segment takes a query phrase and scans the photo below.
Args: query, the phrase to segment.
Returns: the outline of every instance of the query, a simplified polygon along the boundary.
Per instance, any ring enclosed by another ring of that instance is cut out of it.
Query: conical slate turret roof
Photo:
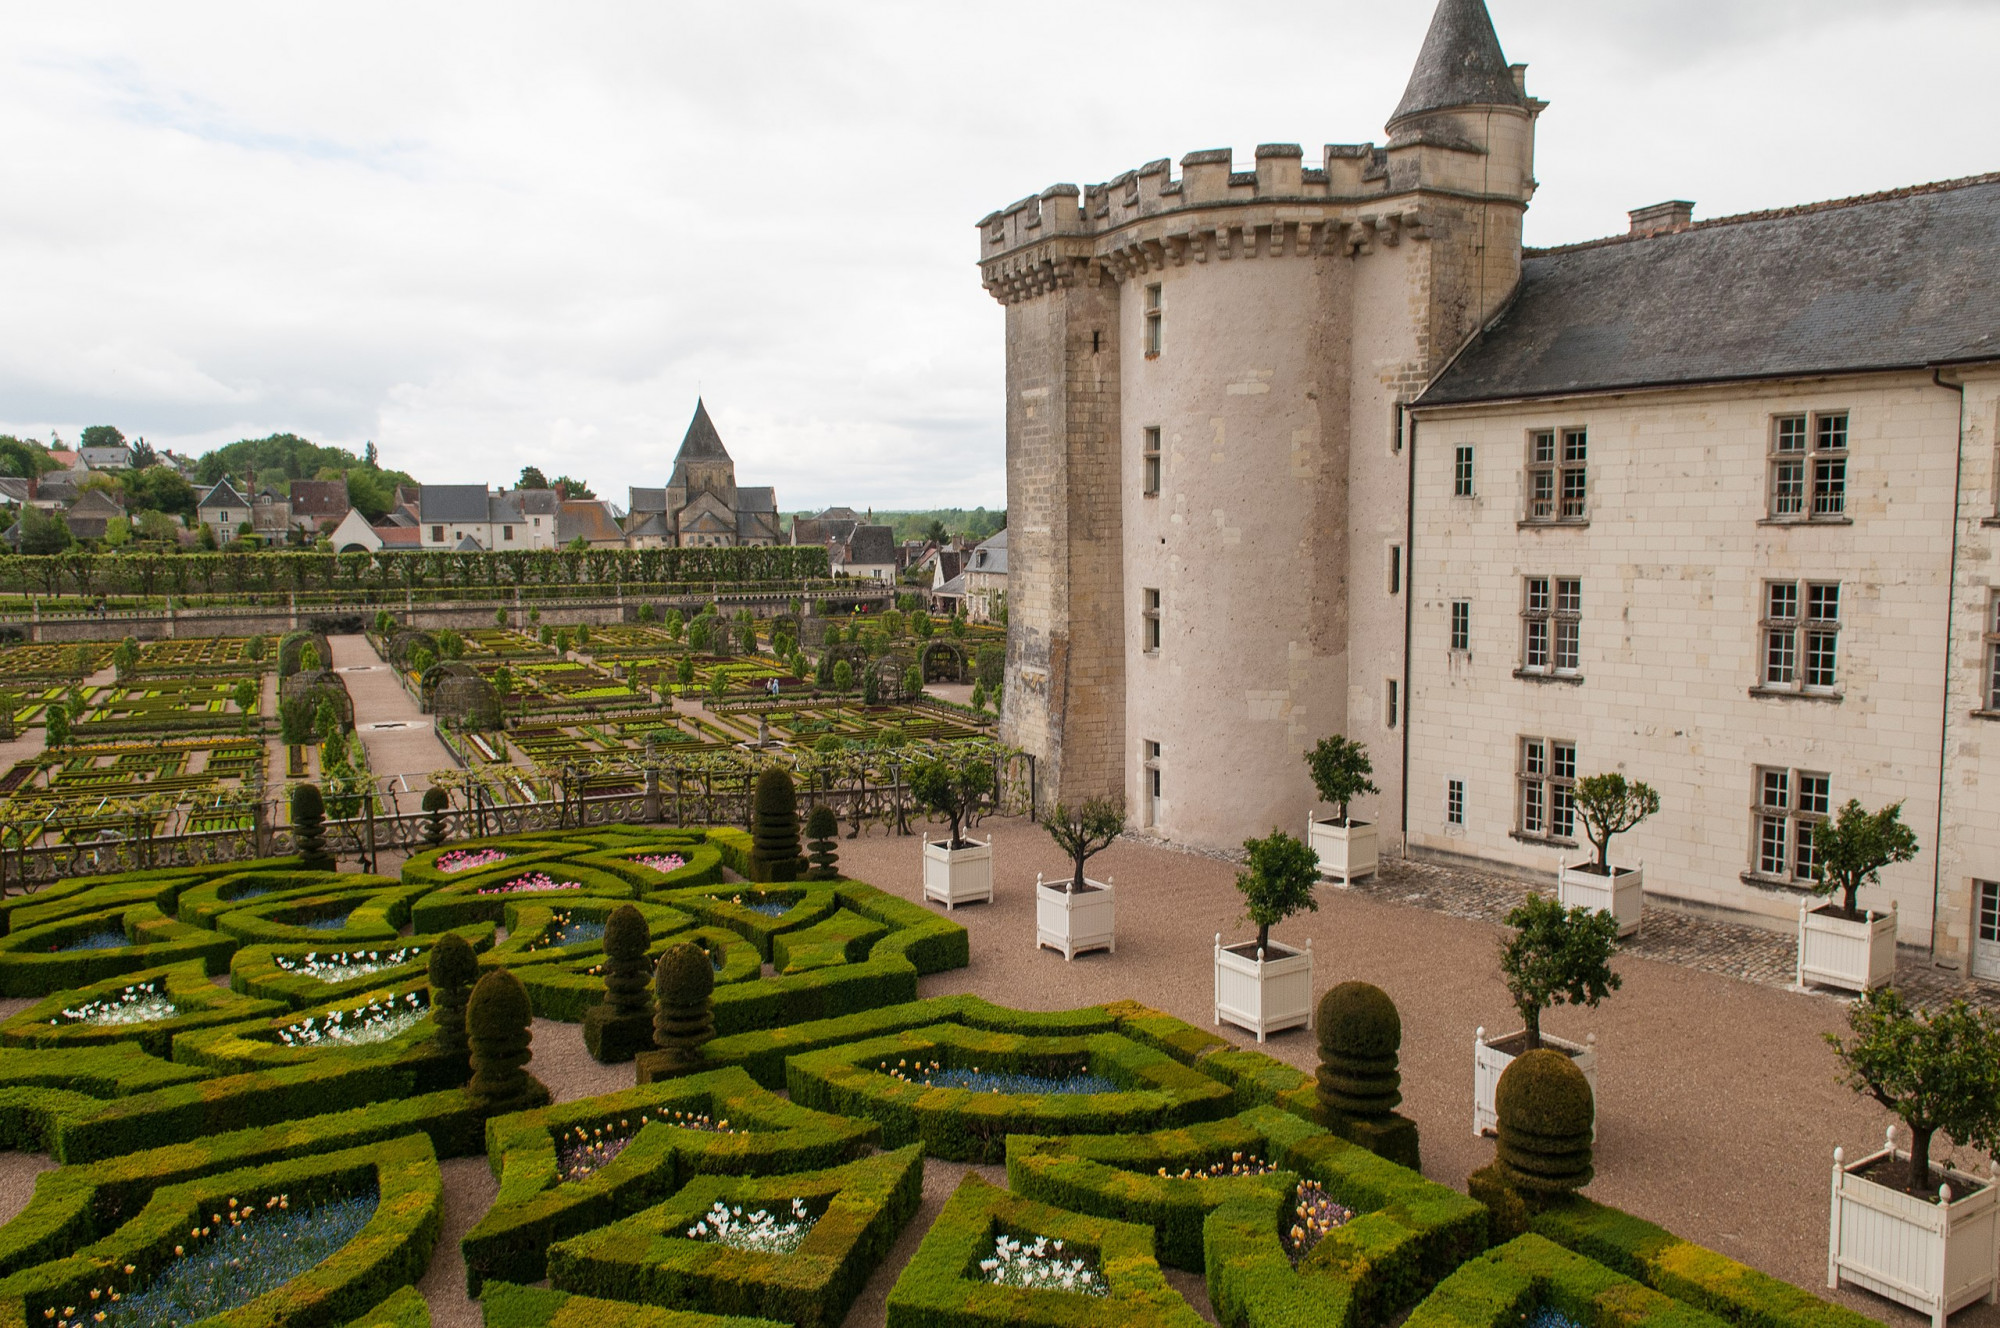
[[[1440,0],[1403,98],[1388,122],[1391,128],[1406,118],[1449,108],[1479,105],[1526,106],[1525,98],[1515,84],[1483,0]]]
[[[725,459],[729,457],[709,416],[702,400],[698,398],[696,410],[675,460],[708,458]]]

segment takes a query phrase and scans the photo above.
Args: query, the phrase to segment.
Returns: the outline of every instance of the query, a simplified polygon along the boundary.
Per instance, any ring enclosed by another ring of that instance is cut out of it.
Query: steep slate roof
[[[26,503],[34,497],[34,486],[31,480],[19,477],[0,476],[0,501],[15,503]]]
[[[596,499],[584,500],[562,501],[557,517],[556,536],[559,543],[566,544],[580,536],[593,545],[623,543],[624,534],[613,520],[605,503]]]
[[[419,493],[419,514],[421,522],[430,523],[435,522],[484,523],[488,516],[487,490],[485,484],[432,485],[422,484]]]
[[[741,512],[776,513],[775,490],[772,486],[738,487],[737,511]]]
[[[967,570],[976,573],[994,575],[1006,575],[1008,571],[1008,546],[1007,531],[1003,529],[976,547],[972,554]]]
[[[543,488],[539,489],[517,489],[509,492],[506,496],[513,501],[521,514],[529,516],[551,516],[557,514],[561,500],[554,489]]]
[[[728,459],[728,455],[708,414],[702,400],[698,398],[696,410],[676,456],[677,461],[686,458],[703,458]]]
[[[249,503],[234,487],[226,477],[218,482],[198,501],[197,508],[230,506],[249,507]]]
[[[667,506],[665,488],[628,487],[628,510],[634,513],[664,513]]]
[[[385,547],[408,548],[421,548],[421,532],[418,527],[411,525],[380,525],[373,528]]]
[[[837,519],[825,520],[808,518],[794,520],[792,527],[792,541],[794,545],[823,545],[831,542],[846,543],[860,524],[858,520]]]
[[[884,525],[859,525],[848,542],[846,561],[851,564],[876,565],[894,565],[896,549],[892,527]]]
[[[1621,388],[1928,366],[2000,355],[2000,173],[1847,200],[1722,219],[1648,237],[1623,237],[1528,254],[1515,300],[1418,399],[1421,406]]]
[[[1440,0],[1402,99],[1389,121],[1390,127],[1407,118],[1449,108],[1491,105],[1523,107],[1528,103],[1514,81],[1483,0]]]
[[[483,545],[470,533],[465,533],[453,548],[454,552],[480,552],[485,551]]]
[[[635,512],[627,522],[624,534],[629,539],[645,538],[666,539],[672,538],[673,532],[668,526],[662,513],[655,511],[641,515]]]

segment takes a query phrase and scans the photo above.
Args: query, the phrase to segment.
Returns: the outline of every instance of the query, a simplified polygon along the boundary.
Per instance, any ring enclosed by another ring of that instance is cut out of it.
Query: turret
[[[1533,195],[1533,124],[1545,104],[1525,92],[1526,65],[1509,66],[1483,0],[1440,0],[1403,96],[1387,123],[1391,177],[1527,202]]]

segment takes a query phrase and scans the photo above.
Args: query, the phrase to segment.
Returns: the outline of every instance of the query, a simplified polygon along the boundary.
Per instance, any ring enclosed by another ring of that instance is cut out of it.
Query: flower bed
[[[114,994],[108,994],[64,1010],[48,1021],[51,1026],[66,1024],[86,1024],[101,1027],[141,1024],[171,1018],[178,1013],[178,1006],[166,991],[164,979],[154,979],[143,983],[127,985]]]
[[[1284,1247],[1295,1266],[1309,1255],[1328,1234],[1354,1218],[1353,1210],[1335,1202],[1321,1183],[1314,1180],[1301,1181],[1293,1197],[1292,1221],[1283,1234]]]
[[[580,881],[572,880],[558,881],[545,872],[536,871],[498,885],[481,887],[475,892],[480,896],[490,896],[523,893],[535,893],[559,891],[580,891],[585,888]]]
[[[1066,1241],[1037,1235],[1029,1244],[1002,1233],[995,1237],[992,1255],[980,1261],[979,1266],[987,1281],[995,1285],[1070,1292],[1095,1297],[1109,1296],[1108,1283],[1093,1259],[1066,1249]]]
[[[433,865],[437,871],[447,874],[455,874],[496,865],[507,860],[508,853],[495,849],[462,849],[447,851],[436,859]]]
[[[65,943],[49,945],[50,953],[69,953],[84,951],[118,949],[131,943],[123,930],[118,928],[103,928],[79,936]]]
[[[804,1200],[795,1196],[783,1217],[766,1208],[758,1208],[746,1213],[741,1205],[730,1206],[718,1200],[687,1232],[688,1238],[719,1244],[733,1249],[784,1255],[796,1252],[817,1223],[817,1217],[810,1212]]]
[[[273,965],[281,971],[306,977],[331,985],[348,982],[414,962],[426,953],[424,947],[406,946],[392,951],[375,950],[336,951],[321,955],[314,951],[296,959],[280,955],[272,957]]]
[[[686,866],[686,860],[680,854],[641,854],[627,859],[662,874],[669,874]]]
[[[977,1064],[967,1069],[946,1068],[939,1060],[910,1064],[901,1059],[892,1067],[885,1061],[878,1065],[878,1071],[905,1083],[931,1087],[960,1088],[975,1092],[1018,1094],[1092,1094],[1117,1092],[1118,1085],[1101,1075],[1090,1072],[1087,1062],[1068,1070],[1057,1068],[1040,1074],[999,1071],[983,1071]]]
[[[379,998],[349,1011],[336,1010],[326,1015],[308,1017],[276,1030],[276,1040],[286,1047],[357,1046],[383,1043],[418,1026],[429,1014],[427,1001],[418,992],[409,992],[400,999]]]
[[[554,912],[549,922],[542,932],[526,949],[530,952],[601,941],[606,930],[606,919],[574,916],[570,910],[559,910]]]
[[[280,1002],[252,999],[212,984],[200,962],[140,970],[47,998],[0,1023],[0,1043],[16,1047],[85,1047],[132,1041],[151,1055],[168,1058],[176,1036],[196,1029],[265,1018],[286,1008]]]

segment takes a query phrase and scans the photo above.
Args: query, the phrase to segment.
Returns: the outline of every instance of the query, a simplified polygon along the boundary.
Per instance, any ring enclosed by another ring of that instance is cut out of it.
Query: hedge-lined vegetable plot
[[[900,1328],[1191,1328],[1202,1321],[1163,1270],[1201,1273],[1220,1321],[1252,1328],[1375,1328],[1405,1315],[1413,1328],[1512,1328],[1536,1318],[1659,1328],[1862,1328],[1870,1321],[1582,1197],[1549,1204],[1506,1244],[1483,1204],[1324,1128],[1309,1074],[1133,1001],[1054,1012],[1019,1011],[970,995],[918,999],[918,978],[969,963],[967,933],[934,911],[853,880],[752,883],[750,835],[739,831],[608,827],[453,843],[413,856],[396,877],[304,871],[290,859],[82,878],[0,901],[0,989],[34,1001],[0,1024],[0,1146],[48,1153],[58,1164],[0,1235],[0,1328],[218,1324],[236,1328],[428,1328],[430,1310],[417,1290],[441,1231],[442,1159],[485,1156],[499,1191],[457,1246],[489,1328],[759,1328],[838,1325],[920,1210],[926,1161],[1006,1162],[1006,1189],[971,1174],[958,1186],[887,1294],[887,1322]],[[604,1023],[608,976],[622,983],[621,1030],[648,1018],[656,963],[668,996],[663,1047],[638,1051],[630,1089],[553,1104],[539,1086],[501,1088],[520,1046],[494,1019]]]

